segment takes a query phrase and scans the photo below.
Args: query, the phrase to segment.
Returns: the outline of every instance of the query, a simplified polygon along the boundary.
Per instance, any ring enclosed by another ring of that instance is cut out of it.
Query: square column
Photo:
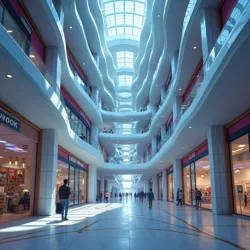
[[[166,170],[163,170],[162,179],[162,187],[163,197],[163,201],[167,201],[167,181],[166,174]]]
[[[41,162],[40,175],[39,186],[38,209],[38,215],[43,216],[49,216],[55,214],[56,194],[56,183],[57,171],[58,149],[58,137],[57,132],[53,129],[46,129],[42,131],[42,139]]]
[[[179,51],[175,51],[173,54],[171,61],[171,68],[172,74],[172,78],[174,78],[177,70],[178,60]]]
[[[178,121],[177,123],[177,119],[181,116],[180,115],[182,104],[182,97],[180,96],[176,96],[174,100],[173,107],[173,125],[175,130],[175,126],[176,128]]]
[[[201,36],[202,44],[203,60],[205,61],[209,55],[209,54],[214,46],[217,39],[220,33],[220,25],[219,21],[218,10],[214,8],[204,8],[203,11],[201,21]]]
[[[232,200],[232,193],[230,173],[230,169],[229,154],[228,147],[226,139],[226,134],[225,129],[221,126],[210,126],[208,133],[208,147],[209,151],[210,171],[211,177],[212,199],[212,210],[214,214],[221,215],[228,215],[232,213],[232,207],[233,209]]]
[[[61,77],[62,72],[61,71],[62,66],[60,65],[62,64],[61,61],[59,53],[59,49],[56,47],[46,47],[46,66],[49,72],[51,79],[52,77],[52,82],[49,82],[51,86],[57,94],[59,97],[60,95]]]
[[[149,182],[147,180],[145,183],[145,192],[148,193],[149,191]]]
[[[97,188],[97,170],[96,166],[92,165],[89,166],[88,177],[88,201],[89,203],[93,203],[96,202]]]
[[[173,166],[173,171],[174,187],[174,200],[175,198],[174,202],[175,202],[178,188],[180,188],[182,191],[183,187],[182,189],[183,184],[182,171],[182,166],[181,161],[182,160],[178,159],[174,161]]]
[[[105,190],[104,189],[104,177],[105,176],[101,175],[100,182],[100,190],[102,193],[102,197],[104,197]]]
[[[155,137],[153,137],[151,142],[152,144],[152,153],[151,160],[153,157],[157,152],[157,138]]]
[[[153,189],[152,192],[153,190],[155,200],[158,200],[158,179],[157,175],[154,175],[153,178]]]
[[[98,148],[98,138],[99,132],[98,128],[96,124],[92,124],[91,129],[91,145],[96,148]]]

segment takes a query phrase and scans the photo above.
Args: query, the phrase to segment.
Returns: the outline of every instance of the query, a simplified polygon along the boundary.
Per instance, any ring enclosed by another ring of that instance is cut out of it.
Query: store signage
[[[83,168],[84,168],[84,164],[78,160],[71,156],[69,156],[69,161],[70,161],[82,167]]]
[[[194,152],[190,155],[189,156],[189,160],[190,160],[195,157],[195,152]]]
[[[8,112],[1,109],[0,110],[0,123],[1,123],[14,130],[18,132],[20,131],[20,121],[16,118],[9,114]]]

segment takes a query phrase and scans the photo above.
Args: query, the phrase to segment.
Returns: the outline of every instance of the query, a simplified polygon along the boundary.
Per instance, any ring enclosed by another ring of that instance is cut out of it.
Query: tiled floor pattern
[[[71,209],[69,215],[70,220],[62,223],[59,215],[48,217],[31,217],[13,221],[8,224],[0,224],[0,249],[3,250],[61,250],[65,249],[70,250],[76,250],[80,249],[89,250],[139,250],[194,249],[210,250],[213,249],[250,249],[250,221],[234,216],[214,216],[211,212],[202,210],[197,210],[191,207],[176,208],[174,204],[158,201],[154,203],[152,210],[148,209],[147,203],[131,200],[125,200],[121,202],[115,200],[110,203],[89,204],[84,206]]]

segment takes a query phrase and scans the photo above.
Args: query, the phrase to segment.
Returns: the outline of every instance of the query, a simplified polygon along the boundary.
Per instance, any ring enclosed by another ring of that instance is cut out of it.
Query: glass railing
[[[118,113],[127,112],[141,112],[146,111],[151,109],[150,105],[146,106],[142,108],[127,108],[131,110],[130,111],[126,111],[126,109],[124,108],[111,108],[104,105],[99,105],[100,108],[105,111],[114,112],[120,112]],[[125,109],[124,111],[121,109]]]
[[[72,63],[73,62],[69,61],[69,65],[72,72],[77,81],[79,82],[81,86],[90,97],[91,97],[91,88],[82,78],[75,67]]]
[[[11,15],[2,3],[1,1],[0,4],[0,20],[1,24],[12,37],[21,48],[23,51],[29,58],[49,83],[56,91],[56,93],[59,93],[57,84],[56,83],[51,76],[46,66],[40,56],[37,52],[32,46],[30,41],[24,33]]]

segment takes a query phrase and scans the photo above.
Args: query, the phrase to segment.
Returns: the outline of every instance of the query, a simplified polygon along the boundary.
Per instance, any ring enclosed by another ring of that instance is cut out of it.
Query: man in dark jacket
[[[66,178],[64,181],[64,185],[62,185],[59,189],[59,198],[61,202],[62,206],[61,214],[62,218],[62,222],[64,220],[68,220],[67,216],[68,212],[69,202],[69,196],[71,195],[70,188],[66,185],[68,184],[68,180]],[[64,213],[65,211],[65,215],[64,217]]]

